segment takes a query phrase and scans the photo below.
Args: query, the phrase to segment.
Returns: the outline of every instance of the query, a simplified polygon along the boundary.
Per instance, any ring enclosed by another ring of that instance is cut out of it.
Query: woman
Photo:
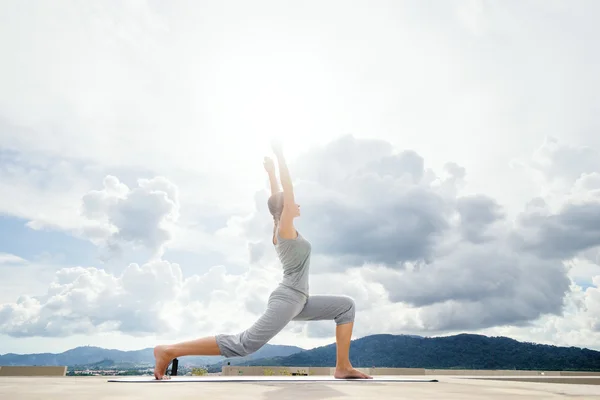
[[[279,191],[273,161],[266,156],[264,166],[269,176],[271,191],[268,206],[274,220],[274,227],[272,241],[283,267],[283,279],[279,286],[271,293],[265,313],[248,329],[238,334],[222,334],[170,345],[155,346],[154,353],[156,361],[154,373],[156,379],[167,379],[166,369],[171,361],[178,357],[193,355],[220,355],[226,357],[242,357],[257,351],[277,334],[291,321],[303,321],[332,320],[336,322],[336,335],[337,357],[334,377],[339,379],[358,378],[372,378],[352,368],[349,358],[349,350],[355,314],[355,304],[351,298],[344,296],[309,295],[308,281],[311,250],[311,244],[294,228],[294,219],[300,215],[300,208],[295,201],[293,187],[288,169],[280,145],[274,144],[273,149],[278,161],[281,185],[284,191]]]

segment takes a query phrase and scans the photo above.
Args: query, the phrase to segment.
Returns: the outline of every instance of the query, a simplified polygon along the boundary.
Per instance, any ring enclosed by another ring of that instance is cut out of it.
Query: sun
[[[242,52],[225,56],[219,60],[219,67],[215,69],[208,87],[200,87],[206,108],[202,112],[210,122],[210,130],[221,144],[236,148],[237,156],[245,158],[262,158],[270,152],[270,142],[274,137],[282,143],[286,156],[293,159],[311,147],[330,139],[331,121],[336,118],[331,115],[331,106],[334,102],[331,95],[335,88],[330,75],[323,60],[309,53],[298,59],[298,56],[274,55],[270,49],[266,48],[250,53]]]

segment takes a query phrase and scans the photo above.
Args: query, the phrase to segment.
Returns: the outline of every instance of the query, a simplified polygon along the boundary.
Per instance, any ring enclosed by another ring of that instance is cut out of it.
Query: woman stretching
[[[356,378],[372,378],[352,368],[349,358],[349,351],[355,314],[355,305],[352,299],[345,296],[309,295],[308,283],[311,245],[294,227],[294,219],[300,215],[300,208],[295,202],[293,188],[289,172],[281,148],[278,144],[274,144],[273,149],[278,161],[281,183],[284,191],[279,192],[274,163],[270,158],[265,157],[264,166],[269,175],[271,195],[268,201],[268,208],[274,219],[274,227],[272,241],[283,267],[283,280],[270,295],[266,311],[249,329],[237,334],[222,334],[169,345],[160,345],[155,347],[154,354],[156,361],[154,373],[156,379],[167,379],[166,369],[172,360],[178,357],[193,355],[220,355],[226,357],[242,357],[255,352],[268,342],[291,321],[333,320],[336,324],[337,361],[334,377],[339,379]]]

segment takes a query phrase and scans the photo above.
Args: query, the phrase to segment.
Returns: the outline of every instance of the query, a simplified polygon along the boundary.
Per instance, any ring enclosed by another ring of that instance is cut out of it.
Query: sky
[[[0,6],[0,277],[0,353],[60,352],[83,344],[128,350],[221,333],[236,333],[250,326],[264,311],[268,297],[283,275],[270,240],[272,221],[267,209],[268,181],[262,163],[273,138],[282,141],[302,213],[296,227],[312,243],[310,293],[350,295],[358,306],[353,338],[382,333],[441,336],[467,332],[561,346],[600,348],[600,98],[600,56],[593,38],[600,36],[594,17],[600,10],[598,1],[441,0],[437,1],[216,2],[135,0],[92,2],[61,0],[60,7],[43,1],[4,1]],[[270,342],[310,348],[335,342],[334,323],[293,322]]]

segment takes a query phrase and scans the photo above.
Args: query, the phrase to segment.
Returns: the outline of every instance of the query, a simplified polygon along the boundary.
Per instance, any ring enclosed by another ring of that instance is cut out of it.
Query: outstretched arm
[[[289,171],[287,165],[281,146],[276,141],[273,145],[273,151],[277,157],[279,169],[280,180],[283,190],[283,201],[284,205],[279,224],[279,233],[281,237],[291,239],[297,237],[297,233],[293,223],[294,217],[296,215],[297,209],[295,202],[293,186]]]
[[[275,167],[272,159],[268,157],[265,157],[264,160],[263,164],[268,174],[269,178],[270,186],[272,195],[278,193],[280,190],[275,171]]]
[[[273,150],[277,158],[279,170],[280,180],[283,189],[284,197],[284,210],[287,205],[290,208],[295,205],[295,202],[293,186],[291,178],[283,152],[280,144],[274,141],[273,146]]]

